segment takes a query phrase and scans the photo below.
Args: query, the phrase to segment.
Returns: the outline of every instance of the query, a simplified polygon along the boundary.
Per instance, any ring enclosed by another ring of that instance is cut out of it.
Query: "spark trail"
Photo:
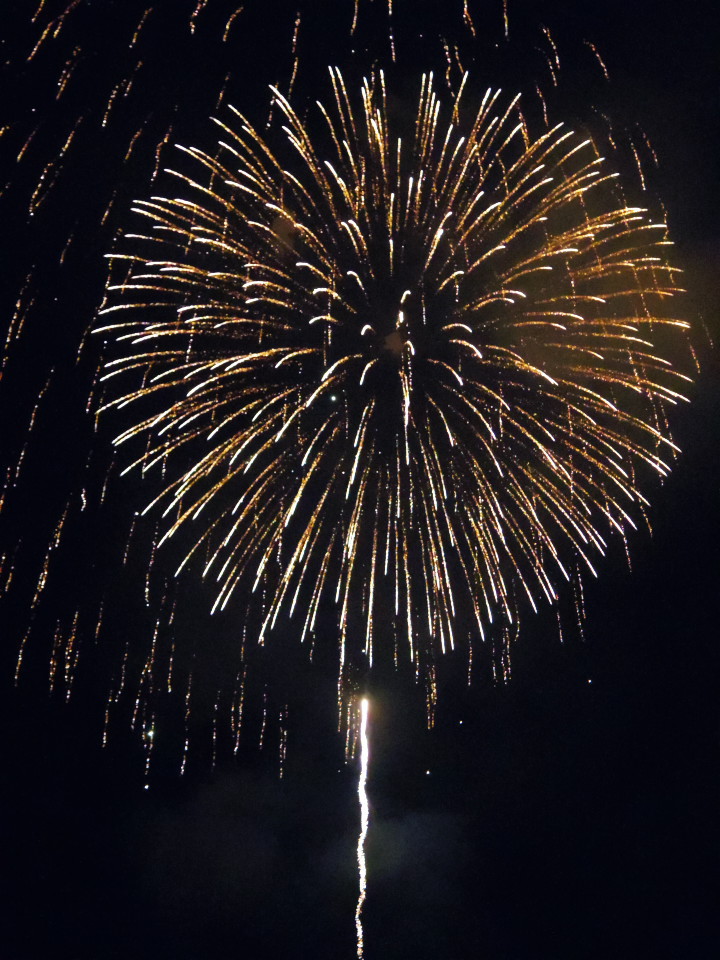
[[[364,850],[369,824],[369,807],[366,787],[369,761],[369,745],[367,732],[369,712],[369,702],[367,698],[363,698],[361,702],[361,722],[360,731],[361,765],[358,786],[358,791],[361,819],[361,826],[357,849],[357,857],[359,876],[359,894],[355,914],[355,920],[357,943],[357,955],[360,960],[364,957],[364,938],[362,922],[362,911],[366,896],[367,878],[367,869]]]

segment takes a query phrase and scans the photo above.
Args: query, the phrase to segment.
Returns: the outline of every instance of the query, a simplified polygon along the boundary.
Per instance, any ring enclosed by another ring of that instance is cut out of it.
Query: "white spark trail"
[[[369,708],[369,702],[367,698],[363,698],[361,702],[361,727],[360,731],[361,753],[361,766],[358,787],[358,794],[361,811],[361,828],[358,841],[357,856],[359,875],[359,895],[355,915],[355,920],[357,939],[357,955],[360,960],[364,957],[364,940],[361,916],[363,905],[366,897],[367,875],[364,846],[367,835],[369,822],[369,807],[366,787],[369,759],[367,728]]]

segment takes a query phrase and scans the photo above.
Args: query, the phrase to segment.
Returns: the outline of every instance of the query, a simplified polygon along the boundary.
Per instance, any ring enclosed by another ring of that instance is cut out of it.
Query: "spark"
[[[583,43],[591,49],[601,68],[606,81],[610,81],[609,73],[605,63],[595,44],[585,39]]]
[[[234,22],[244,10],[244,5],[239,5],[235,10],[230,16],[227,21],[225,27],[223,35],[223,42],[227,42],[228,36]]]

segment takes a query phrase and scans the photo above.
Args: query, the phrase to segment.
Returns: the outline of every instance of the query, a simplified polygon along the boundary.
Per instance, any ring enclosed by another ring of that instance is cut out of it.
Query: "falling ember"
[[[360,733],[361,755],[361,766],[358,787],[358,794],[361,812],[361,826],[357,850],[357,855],[359,874],[359,893],[355,915],[355,919],[357,939],[357,956],[361,959],[364,955],[364,941],[361,914],[366,896],[367,872],[364,847],[369,825],[369,810],[366,786],[369,757],[367,730],[369,703],[368,698],[363,698],[361,702],[361,728]]]

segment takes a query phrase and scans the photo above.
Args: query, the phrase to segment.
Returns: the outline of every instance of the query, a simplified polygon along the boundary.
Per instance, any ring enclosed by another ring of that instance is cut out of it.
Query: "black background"
[[[495,685],[483,674],[468,691],[448,669],[434,731],[426,731],[421,696],[404,675],[378,681],[372,705],[366,944],[368,960],[487,957],[491,960],[706,958],[718,956],[718,584],[720,576],[720,371],[715,351],[705,347],[703,369],[673,427],[683,455],[669,480],[652,494],[652,535],[642,530],[631,539],[632,572],[616,544],[588,592],[584,641],[571,631],[561,644],[553,613],[527,620],[513,651],[511,683]],[[314,678],[289,729],[289,756],[281,782],[274,753],[250,751],[239,764],[223,749],[213,771],[205,747],[181,779],[175,763],[161,761],[144,791],[144,757],[130,731],[119,725],[105,751],[100,748],[99,712],[90,687],[67,705],[48,693],[39,666],[15,688],[11,677],[21,619],[1,612],[6,627],[3,685],[3,875],[0,954],[13,960],[116,958],[337,958],[354,956],[356,765],[343,763],[342,745],[334,733],[332,678]],[[509,1],[510,35],[538,36],[544,23],[571,60],[585,38],[595,42],[610,70],[608,101],[619,126],[641,123],[661,159],[652,187],[663,199],[690,295],[686,309],[692,320],[718,331],[720,64],[712,4],[694,4],[517,2]],[[31,103],[40,68],[17,68],[8,44],[22,42],[23,4],[4,26],[5,88],[16,92],[2,107],[14,117]],[[397,37],[438,32],[438,4],[396,5]],[[46,337],[27,340],[12,367],[31,378],[63,348]],[[273,4],[257,17],[267,34],[242,69],[259,75],[272,57]],[[37,250],[39,300],[63,285]],[[55,475],[31,472],[29,502],[53,498],[45,487]],[[324,64],[332,56],[333,36],[301,54]],[[82,178],[62,188],[69,204],[82,207]],[[22,272],[23,256],[13,248],[31,241],[21,233],[4,237]],[[57,439],[73,456],[84,440],[74,435]],[[503,42],[499,3],[486,12]],[[76,299],[78,313],[92,309],[93,290]],[[3,416],[12,421],[15,402],[5,387]],[[34,523],[26,508],[10,522],[16,528]],[[584,102],[570,92],[569,109],[582,115]],[[21,189],[8,166],[9,195]],[[145,192],[141,180],[123,189]],[[88,241],[83,257],[97,256]]]

